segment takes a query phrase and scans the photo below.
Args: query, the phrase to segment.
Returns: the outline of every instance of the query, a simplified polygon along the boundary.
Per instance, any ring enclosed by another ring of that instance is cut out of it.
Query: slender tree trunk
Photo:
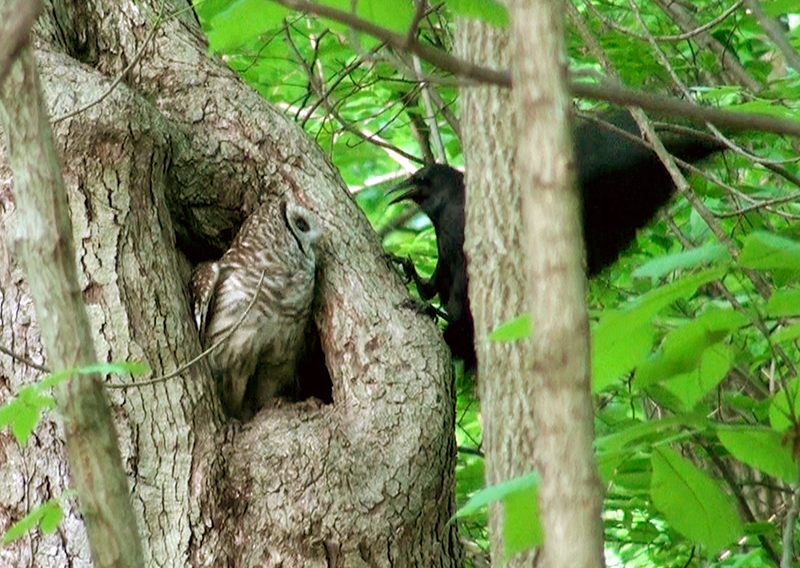
[[[0,86],[0,120],[6,133],[6,145],[14,175],[18,223],[13,242],[25,267],[39,321],[49,320],[50,324],[42,328],[42,341],[53,367],[58,370],[87,366],[97,362],[83,297],[78,288],[71,222],[52,133],[43,101],[36,63],[31,47],[22,48],[8,76]],[[97,373],[83,376],[74,375],[57,387],[59,413],[64,417],[65,434],[70,465],[73,471],[82,513],[89,535],[93,561],[96,567],[143,567],[143,555],[139,532],[132,509],[107,396]]]
[[[589,334],[579,192],[576,186],[576,171],[570,120],[571,101],[567,93],[567,57],[563,38],[564,14],[562,0],[515,0],[510,4],[514,50],[512,69],[519,141],[516,175],[523,194],[529,279],[534,362],[531,407],[536,426],[534,460],[542,475],[539,491],[540,514],[545,538],[538,564],[546,568],[599,567],[603,565],[602,491],[594,460],[594,414],[591,396]]]
[[[532,349],[529,341],[505,342],[489,342],[486,336],[498,325],[528,310],[527,266],[525,262],[521,191],[513,175],[517,158],[517,131],[514,127],[512,91],[495,87],[480,86],[461,89],[460,96],[462,133],[466,168],[466,205],[465,250],[468,256],[469,290],[475,326],[475,340],[478,359],[478,378],[481,403],[487,484],[495,484],[534,470],[535,424],[532,409]],[[473,20],[459,21],[456,42],[456,51],[471,62],[499,69],[509,68],[511,54],[506,31]],[[491,509],[490,530],[493,564],[503,560],[502,509],[497,504]],[[530,552],[512,558],[510,566],[532,565],[534,554]]]
[[[198,333],[189,310],[186,286],[192,264],[221,255],[240,224],[266,194],[291,196],[312,211],[324,233],[319,245],[315,321],[326,364],[311,379],[330,382],[333,403],[285,405],[267,409],[245,424],[225,418],[205,360],[169,380],[108,391],[147,566],[458,566],[460,555],[455,526],[446,524],[452,513],[455,453],[452,373],[447,351],[431,319],[406,307],[407,292],[382,252],[377,238],[324,155],[297,127],[278,114],[219,61],[206,55],[206,45],[185,2],[87,2],[50,2],[37,26],[37,59],[62,167],[72,221],[78,276],[99,360],[144,360],[153,372],[143,377],[106,378],[106,386],[143,381],[170,373],[200,352]],[[42,501],[60,494],[71,485],[64,452],[63,427],[57,416],[49,415],[38,426],[28,446],[21,450],[7,432],[0,433],[0,531]],[[26,279],[5,240],[0,244],[0,342],[20,355],[47,365],[39,337],[49,322],[37,319]],[[55,535],[31,534],[0,551],[0,564],[18,566],[88,566],[90,561],[83,521],[70,505]],[[0,400],[6,400],[42,373],[0,353]],[[0,153],[0,232],[7,234],[18,224],[14,184],[5,153]],[[154,28],[162,4],[166,4],[163,23]],[[57,118],[99,101],[62,121]],[[100,100],[119,75],[121,82]]]
[[[469,259],[470,293],[475,323],[487,483],[494,484],[537,470],[541,473],[540,511],[545,537],[544,554],[538,556],[532,551],[512,557],[508,566],[595,566],[602,562],[601,492],[597,480],[592,451],[593,415],[589,387],[588,328],[585,306],[578,193],[564,189],[575,182],[565,85],[566,59],[561,43],[559,13],[550,2],[550,12],[542,9],[548,3],[531,1],[512,4],[513,36],[522,39],[511,44],[508,32],[474,21],[459,21],[456,51],[471,62],[499,69],[512,68],[514,92],[488,86],[461,89],[462,126],[466,167],[467,201],[466,251]],[[487,334],[499,324],[532,308],[533,341],[502,343],[487,341]],[[493,563],[503,560],[502,507],[493,506],[490,524]]]

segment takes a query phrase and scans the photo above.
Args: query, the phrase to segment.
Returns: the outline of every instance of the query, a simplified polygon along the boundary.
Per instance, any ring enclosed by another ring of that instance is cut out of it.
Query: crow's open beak
[[[408,199],[413,199],[419,195],[420,189],[416,182],[413,178],[408,178],[390,190],[389,190],[388,194],[391,198],[390,203],[393,204]]]

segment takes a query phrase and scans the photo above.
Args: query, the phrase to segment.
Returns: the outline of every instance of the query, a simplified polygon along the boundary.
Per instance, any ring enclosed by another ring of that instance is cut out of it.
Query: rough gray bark
[[[452,374],[446,349],[430,319],[405,306],[406,293],[365,220],[320,150],[218,61],[210,58],[190,13],[167,18],[148,43],[159,3],[98,1],[86,3],[51,2],[39,26],[37,57],[51,117],[62,116],[97,98],[142,49],[144,55],[103,102],[54,125],[72,217],[80,282],[101,360],[135,359],[150,364],[153,377],[168,373],[200,352],[186,294],[190,263],[219,254],[262,194],[290,194],[315,214],[322,229],[315,319],[332,384],[333,405],[298,404],[267,409],[243,426],[225,419],[205,361],[173,379],[142,387],[109,391],[148,566],[456,566],[460,555],[454,527],[445,524],[453,510],[454,426]],[[21,451],[7,432],[0,433],[0,529],[4,529],[36,504],[69,486],[60,424],[51,416],[40,424],[29,447]],[[39,330],[27,286],[14,257],[4,243],[0,245],[0,342],[22,355],[42,363]],[[55,535],[32,534],[0,552],[0,562],[18,566],[87,566],[89,561],[85,533],[77,511],[71,508]],[[0,398],[5,400],[39,373],[0,354]],[[0,153],[0,233],[16,223],[13,183],[4,156]],[[170,9],[186,9],[177,0]]]
[[[35,59],[31,48],[27,46],[21,49],[7,78],[0,86],[0,121],[3,125],[9,163],[13,169],[17,228],[10,242],[24,265],[39,320],[51,322],[42,328],[42,342],[52,368],[60,370],[86,366],[97,362],[84,301],[78,285],[71,225],[68,205],[52,134],[43,100]],[[85,520],[94,564],[98,567],[137,568],[144,566],[140,536],[132,508],[107,396],[99,374],[83,375],[74,374],[56,388],[59,413],[63,417],[68,454],[81,511]]]
[[[486,482],[493,484],[533,471],[535,427],[531,403],[534,392],[531,379],[533,364],[530,341],[504,342],[489,342],[486,335],[502,323],[528,310],[528,283],[523,241],[524,237],[521,193],[513,174],[516,163],[517,131],[514,127],[512,92],[496,87],[480,86],[460,90],[462,134],[466,169],[466,204],[465,251],[468,257],[469,292],[474,320],[483,431],[483,447],[486,454]],[[455,50],[470,62],[499,69],[510,68],[510,51],[507,32],[476,21],[458,21]],[[490,531],[493,564],[503,560],[502,508],[497,504],[491,508]],[[531,566],[535,555],[531,552],[511,558],[509,566]]]

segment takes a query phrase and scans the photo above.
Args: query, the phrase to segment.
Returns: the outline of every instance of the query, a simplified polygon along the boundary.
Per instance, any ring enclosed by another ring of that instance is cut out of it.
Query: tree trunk
[[[544,556],[530,551],[511,557],[506,566],[592,566],[602,562],[601,493],[592,456],[593,416],[589,386],[588,323],[586,314],[577,191],[565,192],[566,184],[574,183],[563,62],[567,60],[557,36],[561,28],[532,10],[533,0],[512,4],[513,31],[520,40],[512,47],[508,32],[476,21],[459,21],[456,44],[460,56],[476,64],[497,69],[512,68],[514,92],[493,87],[472,87],[461,90],[462,129],[466,170],[466,218],[465,239],[478,362],[487,484],[496,484],[538,469],[541,475],[539,507],[545,537]],[[497,325],[530,310],[534,341],[492,342],[486,338]],[[504,562],[502,507],[494,505],[489,519],[493,564]],[[532,49],[531,34],[536,34],[537,49]]]
[[[480,86],[462,89],[460,93],[461,120],[466,172],[466,206],[465,251],[468,257],[469,291],[475,327],[475,343],[478,360],[478,379],[482,413],[483,445],[486,456],[486,481],[490,486],[534,470],[534,452],[535,426],[531,403],[534,393],[531,379],[533,367],[531,341],[491,342],[486,336],[500,324],[528,310],[527,266],[525,262],[521,191],[513,175],[516,162],[517,131],[514,125],[512,91],[498,87]],[[510,51],[507,31],[473,20],[460,20],[458,24],[455,47],[460,56],[474,63],[497,69],[510,68]],[[491,508],[490,527],[492,561],[498,565],[503,560],[502,509],[498,504]],[[510,566],[531,566],[535,555],[532,551],[510,559]]]
[[[59,369],[73,369],[97,363],[88,315],[78,281],[70,214],[52,132],[42,96],[34,54],[29,44],[32,19],[29,25],[0,33],[16,32],[26,38],[7,77],[0,80],[0,120],[5,131],[9,162],[14,173],[17,226],[13,242],[23,264],[39,321],[51,321],[42,330],[41,341],[51,363]],[[63,419],[67,451],[95,565],[99,568],[142,568],[144,563],[141,539],[132,507],[108,398],[99,373],[83,375],[73,373],[58,385],[59,412]],[[21,9],[18,2],[2,2],[2,16]]]
[[[602,491],[594,460],[594,415],[591,395],[589,337],[580,198],[576,183],[576,170],[570,116],[571,100],[567,93],[567,56],[564,44],[564,14],[562,0],[515,0],[510,4],[514,50],[512,70],[519,141],[516,175],[523,195],[529,277],[534,365],[532,379],[534,395],[530,400],[536,433],[534,459],[541,474],[539,504],[544,540],[538,565],[547,568],[598,568],[603,565]]]
[[[324,232],[319,246],[315,322],[326,365],[311,378],[330,382],[332,404],[286,404],[269,407],[244,424],[225,418],[205,360],[174,378],[143,386],[108,391],[148,566],[456,566],[460,555],[454,526],[446,523],[452,513],[455,452],[452,372],[446,349],[430,319],[405,306],[405,289],[384,257],[377,239],[330,164],[299,128],[282,117],[217,60],[209,57],[197,24],[183,2],[169,3],[171,12],[150,37],[161,2],[96,2],[51,2],[37,25],[37,60],[62,162],[73,227],[80,282],[100,360],[146,361],[153,373],[141,377],[107,378],[107,384],[144,381],[167,374],[200,352],[198,336],[189,308],[186,287],[192,264],[219,256],[263,195],[286,195],[306,205]],[[70,484],[61,421],[51,414],[40,423],[27,447],[21,450],[7,431],[0,433],[0,529],[5,530],[40,502],[62,493]],[[36,321],[28,285],[5,238],[0,243],[0,343],[43,365],[40,330],[49,323]],[[55,535],[33,532],[0,551],[0,563],[17,566],[87,566],[90,562],[85,530],[77,508],[70,505]],[[17,224],[13,180],[5,154],[0,154],[0,232],[8,236]],[[42,373],[0,354],[1,400],[6,400]],[[58,119],[101,97],[120,73],[123,80],[100,102],[63,120]]]

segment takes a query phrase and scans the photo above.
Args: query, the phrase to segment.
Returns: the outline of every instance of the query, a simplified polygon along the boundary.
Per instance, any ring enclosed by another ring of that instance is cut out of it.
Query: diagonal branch
[[[800,137],[800,122],[785,120],[766,115],[747,113],[734,113],[697,105],[672,98],[655,96],[607,84],[598,85],[572,81],[569,86],[570,95],[577,97],[604,100],[615,104],[640,107],[645,110],[671,116],[677,116],[699,122],[709,122],[721,127],[737,130],[756,130]],[[476,65],[453,56],[441,50],[374,24],[349,12],[303,0],[272,0],[290,9],[318,15],[344,24],[353,29],[376,37],[394,49],[408,51],[433,65],[454,75],[480,82],[511,88],[511,76],[509,70],[496,70]]]
[[[418,41],[403,34],[399,34],[365,20],[349,12],[303,0],[272,0],[290,9],[322,16],[344,24],[357,31],[366,33],[383,41],[391,48],[407,51],[415,55],[441,69],[448,71],[457,76],[469,78],[480,82],[509,87],[511,83],[510,73],[506,70],[499,71],[476,65],[455,57],[443,51]]]

